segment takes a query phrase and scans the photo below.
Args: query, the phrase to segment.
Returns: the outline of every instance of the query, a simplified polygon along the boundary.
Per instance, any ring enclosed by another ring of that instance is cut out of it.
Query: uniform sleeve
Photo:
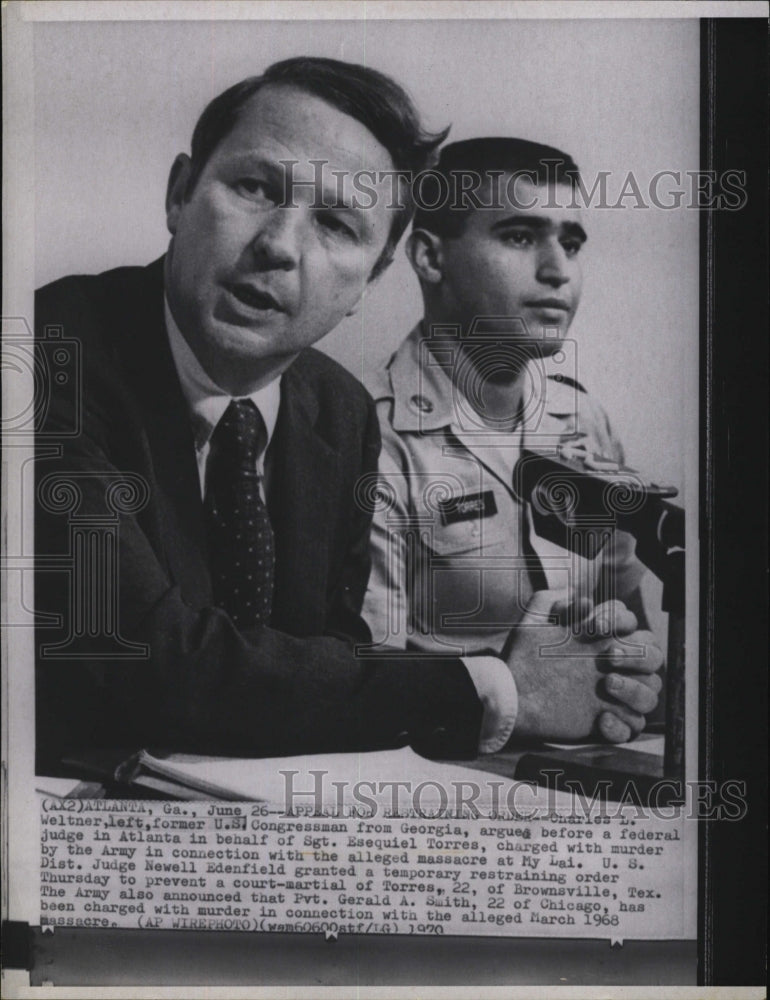
[[[377,486],[373,494],[374,510],[371,529],[371,570],[363,607],[363,615],[371,632],[373,645],[406,649],[409,626],[409,604],[407,588],[407,571],[411,572],[413,579],[419,568],[407,565],[405,530],[412,515],[412,505],[409,490],[409,478],[400,454],[399,438],[389,422],[386,403],[380,402],[377,407],[382,437],[382,449],[380,453]]]

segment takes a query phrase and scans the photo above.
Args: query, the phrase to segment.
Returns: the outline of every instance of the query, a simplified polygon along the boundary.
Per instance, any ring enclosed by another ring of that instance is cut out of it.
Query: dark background
[[[717,781],[736,779],[747,782],[748,814],[741,822],[701,823],[699,983],[706,985],[756,985],[766,983],[767,881],[767,672],[768,668],[767,591],[768,520],[768,110],[767,23],[762,19],[725,19],[702,22],[702,134],[703,168],[746,170],[748,203],[742,211],[705,213],[702,220],[702,368],[703,402],[701,548],[702,600],[701,777]]]

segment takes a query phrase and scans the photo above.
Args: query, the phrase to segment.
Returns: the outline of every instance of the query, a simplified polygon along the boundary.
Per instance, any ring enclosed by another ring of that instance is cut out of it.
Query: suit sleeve
[[[368,642],[368,633],[358,614],[368,571],[369,514],[353,512],[347,551],[330,599],[327,634],[303,639],[267,627],[241,633],[220,608],[190,606],[171,577],[150,531],[154,501],[151,478],[138,475],[138,488],[149,491],[143,510],[121,513],[115,524],[115,546],[102,565],[87,548],[106,527],[105,496],[128,467],[125,448],[114,461],[114,442],[126,417],[120,387],[109,375],[111,362],[83,339],[85,383],[80,433],[72,434],[78,402],[56,390],[38,425],[36,530],[37,692],[38,768],[52,767],[69,749],[100,747],[136,748],[147,745],[253,756],[376,749],[408,743],[427,755],[468,757],[476,754],[482,709],[466,669],[455,659],[429,659],[418,668],[396,654],[372,658],[356,656],[355,641]],[[363,471],[375,467],[378,438],[372,420],[361,460]],[[89,628],[95,618],[117,624],[117,632],[105,646],[104,630]],[[58,487],[45,493],[46,477],[54,473]],[[83,559],[81,575],[71,573],[75,557]],[[71,314],[67,332],[77,330],[78,316]],[[110,583],[114,568],[117,590]]]
[[[361,612],[362,606],[373,567],[372,528],[372,506],[369,495],[369,485],[376,478],[381,446],[380,428],[373,402],[367,400],[365,423],[358,480],[350,506],[345,551],[340,572],[332,584],[327,608],[325,633],[367,649],[371,648],[371,631]]]

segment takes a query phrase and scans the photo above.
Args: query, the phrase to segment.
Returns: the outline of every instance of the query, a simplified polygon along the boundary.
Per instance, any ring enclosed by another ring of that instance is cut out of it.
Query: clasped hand
[[[637,629],[637,618],[618,600],[593,606],[586,598],[566,602],[562,593],[544,590],[534,594],[521,621],[513,632],[504,656],[517,684],[519,707],[515,730],[517,737],[570,740],[602,737],[612,743],[624,742],[639,734],[645,726],[644,716],[655,708],[662,683],[658,672],[664,657],[651,632]]]

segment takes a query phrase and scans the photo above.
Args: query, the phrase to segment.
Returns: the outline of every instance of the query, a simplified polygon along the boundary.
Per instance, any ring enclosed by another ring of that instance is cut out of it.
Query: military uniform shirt
[[[372,386],[383,438],[377,490],[373,492],[372,572],[363,610],[376,645],[467,656],[499,653],[535,589],[545,585],[550,589],[594,594],[600,582],[612,581],[612,594],[622,600],[637,588],[644,569],[634,556],[634,539],[620,531],[593,560],[572,553],[536,535],[529,504],[521,504],[514,494],[514,471],[523,447],[552,454],[578,434],[589,450],[622,463],[624,455],[603,411],[571,376],[558,370],[570,360],[562,351],[549,361],[530,361],[524,374],[524,396],[520,422],[511,433],[487,427],[428,348],[421,324],[411,332]]]

